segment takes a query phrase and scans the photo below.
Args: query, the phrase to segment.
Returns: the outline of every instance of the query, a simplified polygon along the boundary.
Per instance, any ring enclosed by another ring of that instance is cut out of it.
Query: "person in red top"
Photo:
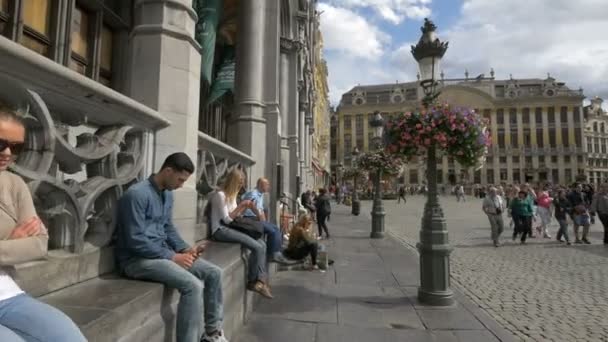
[[[538,233],[543,235],[543,237],[547,238],[551,238],[551,237],[548,231],[548,227],[551,222],[552,214],[551,210],[552,206],[551,205],[553,200],[546,191],[541,191],[537,197],[537,213],[540,220],[540,224],[537,228]]]

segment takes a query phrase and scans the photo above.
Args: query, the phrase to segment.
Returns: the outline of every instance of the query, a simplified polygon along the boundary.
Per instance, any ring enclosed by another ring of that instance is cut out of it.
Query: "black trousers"
[[[514,232],[514,236],[520,233],[522,234],[521,237],[521,241],[525,243],[527,236],[531,234],[532,230],[532,217],[530,216],[525,216],[513,215],[513,219],[515,227]]]
[[[319,236],[322,236],[324,231],[326,235],[326,238],[330,236],[326,222],[329,215],[329,214],[317,212],[317,221]]]
[[[606,214],[598,213],[599,217],[600,220],[603,226],[604,232],[604,236],[603,240],[604,244],[608,244],[608,214]]]
[[[289,258],[295,260],[299,260],[303,259],[309,255],[311,256],[313,266],[317,264],[318,246],[317,242],[311,242],[307,243],[301,247],[293,249],[286,249],[283,254]]]

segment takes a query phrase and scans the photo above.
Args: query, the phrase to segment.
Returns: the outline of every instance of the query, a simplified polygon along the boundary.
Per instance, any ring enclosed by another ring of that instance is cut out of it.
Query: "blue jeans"
[[[0,341],[5,342],[53,342],[57,341],[76,342],[87,341],[74,322],[61,311],[53,307],[33,298],[26,294],[22,294],[15,297],[0,301]]]
[[[252,252],[248,264],[248,281],[253,282],[259,280],[264,280],[266,273],[266,246],[264,242],[260,240],[256,240],[247,235],[236,230],[225,227],[222,226],[215,231],[212,236],[214,240],[222,242],[237,243],[241,244],[241,245]]]
[[[177,289],[181,295],[177,309],[176,342],[198,342],[202,334],[200,325],[204,307],[205,330],[210,333],[221,328],[223,317],[223,299],[221,281],[221,268],[199,257],[188,271],[171,260],[163,259],[137,259],[127,264],[124,268],[124,273],[130,278],[159,282],[169,287]]]
[[[266,234],[267,254],[272,256],[276,253],[281,251],[282,243],[282,233],[276,225],[272,223],[267,221],[262,222],[264,229],[264,233]]]

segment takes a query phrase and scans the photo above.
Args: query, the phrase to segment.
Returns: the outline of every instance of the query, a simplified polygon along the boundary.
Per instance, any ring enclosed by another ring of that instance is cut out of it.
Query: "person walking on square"
[[[556,237],[558,241],[563,242],[562,237],[563,236],[567,244],[567,245],[571,245],[568,233],[568,223],[567,219],[568,213],[572,211],[572,206],[567,198],[567,194],[566,190],[562,189],[557,192],[557,198],[552,202],[554,209],[554,215],[559,224],[559,229]]]
[[[174,153],[167,157],[158,173],[151,175],[148,179],[130,187],[118,203],[116,241],[116,258],[120,271],[129,278],[158,282],[178,290],[181,295],[177,309],[176,328],[176,341],[181,342],[227,342],[222,329],[223,313],[223,300],[221,278],[221,268],[199,257],[205,248],[204,244],[192,247],[185,243],[178,233],[172,219],[173,206],[174,202],[173,191],[181,187],[194,171],[194,165],[186,153]],[[204,335],[201,325],[204,310]]]
[[[511,208],[511,212],[515,226],[515,230],[513,234],[514,240],[518,234],[521,234],[521,242],[523,245],[526,241],[526,238],[531,231],[532,220],[533,212],[533,206],[532,199],[528,196],[528,192],[521,189],[518,193],[518,197],[512,199],[510,204]]]
[[[573,208],[571,212],[571,216],[574,222],[574,227],[575,243],[578,244],[584,243],[589,244],[588,236],[590,225],[590,216],[586,205],[587,201],[584,193],[582,185],[577,183],[575,184],[573,189],[568,196],[568,199],[572,205]],[[579,239],[579,234],[578,234],[580,225],[583,227],[582,239]]]
[[[44,258],[47,254],[48,234],[44,225],[37,215],[29,188],[21,177],[7,170],[25,146],[25,126],[17,110],[0,101],[0,342],[24,342],[28,341],[45,342],[82,342],[87,340],[73,321],[61,311],[26,294],[11,277],[10,272],[15,265]]]
[[[317,222],[319,235],[322,239],[322,233],[325,232],[325,238],[329,240],[330,236],[326,222],[331,213],[331,208],[330,199],[327,193],[326,189],[322,188],[318,190],[320,194],[315,201],[315,209],[317,218]]]
[[[270,181],[266,178],[259,178],[256,185],[256,188],[243,194],[240,200],[251,200],[254,204],[253,208],[246,209],[242,216],[260,221],[264,228],[264,232],[266,236],[267,253],[270,261],[283,264],[294,264],[295,261],[287,259],[281,251],[283,242],[281,230],[274,224],[268,221],[266,215],[264,207],[264,194],[268,192],[270,188]]]
[[[493,243],[495,247],[500,247],[500,235],[503,233],[504,229],[503,213],[506,209],[506,205],[505,201],[501,196],[497,194],[497,190],[494,186],[489,189],[489,195],[483,199],[482,206],[482,210],[485,212],[489,219],[491,227],[491,235]]]
[[[594,194],[593,200],[590,209],[592,213],[597,213],[602,224],[604,232],[603,237],[603,242],[605,245],[608,244],[608,183],[605,183],[600,186],[600,191]]]
[[[396,203],[400,203],[400,200],[403,199],[405,205],[407,202],[407,201],[405,197],[405,192],[406,194],[405,188],[402,184],[399,188],[398,193],[398,202]]]
[[[537,211],[540,223],[537,229],[538,233],[543,235],[543,237],[547,238],[551,238],[548,229],[549,224],[550,226],[552,213],[551,212],[551,205],[553,200],[546,191],[542,191],[538,193],[537,202]]]

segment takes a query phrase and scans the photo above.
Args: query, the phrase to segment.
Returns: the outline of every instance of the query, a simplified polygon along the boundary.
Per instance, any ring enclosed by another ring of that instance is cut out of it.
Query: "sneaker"
[[[280,253],[277,253],[271,258],[270,259],[271,262],[273,262],[285,265],[293,265],[297,263],[297,261],[290,259],[289,259],[279,252]]]
[[[580,239],[576,239],[575,242],[575,244],[582,244],[582,241]]]
[[[588,239],[584,238],[583,237],[582,242],[586,244],[591,244],[591,243]]]
[[[227,338],[225,336],[223,330],[219,330],[219,331],[213,334],[214,335],[208,335],[206,332],[203,336],[200,341],[203,342],[229,342]]]
[[[566,240],[566,245],[570,246],[571,244],[571,242],[567,241]]]

